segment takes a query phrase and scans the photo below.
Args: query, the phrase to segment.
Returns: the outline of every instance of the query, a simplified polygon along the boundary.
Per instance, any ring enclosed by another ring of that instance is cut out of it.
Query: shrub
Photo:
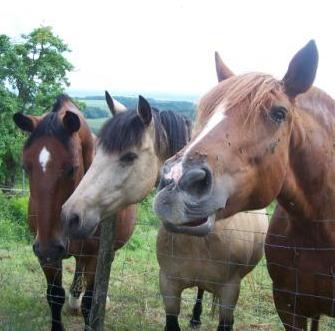
[[[4,194],[0,190],[0,226],[1,240],[2,242],[19,241],[31,241],[31,235],[28,228],[27,221],[27,216],[28,196],[18,196],[10,197]]]

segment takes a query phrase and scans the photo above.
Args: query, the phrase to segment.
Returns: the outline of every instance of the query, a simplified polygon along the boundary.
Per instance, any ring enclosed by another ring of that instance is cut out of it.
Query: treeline
[[[160,110],[170,110],[178,112],[183,114],[192,120],[194,119],[196,106],[194,103],[187,101],[179,101],[159,100],[151,98],[147,98],[151,106]],[[85,117],[94,119],[99,118],[106,117],[110,116],[108,110],[95,106],[86,105],[83,110]],[[133,97],[115,96],[116,101],[117,100],[127,107],[127,109],[136,109],[138,98]],[[92,97],[81,98],[80,101],[85,102],[85,100],[104,100],[104,96],[94,96]]]

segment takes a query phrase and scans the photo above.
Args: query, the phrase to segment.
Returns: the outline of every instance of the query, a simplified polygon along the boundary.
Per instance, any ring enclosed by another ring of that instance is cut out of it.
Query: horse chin
[[[174,224],[163,220],[163,224],[166,229],[171,232],[178,233],[186,234],[194,236],[202,237],[207,235],[214,230],[215,222],[216,217],[215,214],[210,215],[210,216],[203,218],[192,220],[185,223],[179,224]]]

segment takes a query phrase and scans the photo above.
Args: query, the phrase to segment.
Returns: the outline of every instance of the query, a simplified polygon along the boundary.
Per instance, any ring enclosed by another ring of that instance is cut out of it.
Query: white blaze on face
[[[188,147],[184,153],[184,158],[195,145],[197,144],[211,131],[220,123],[224,120],[226,116],[225,113],[226,108],[224,103],[221,103],[214,111],[212,115],[205,126],[202,130],[194,140]]]
[[[169,172],[165,176],[166,179],[173,179],[177,182],[181,176],[183,172],[182,162],[186,157],[193,147],[197,144],[211,131],[220,123],[226,118],[225,111],[226,110],[225,103],[221,103],[214,111],[212,115],[205,126],[195,139],[190,144],[185,151],[182,159],[181,159],[172,166]]]
[[[39,162],[42,168],[43,172],[47,171],[46,170],[47,165],[50,160],[50,153],[46,147],[44,146],[41,151],[39,155]]]

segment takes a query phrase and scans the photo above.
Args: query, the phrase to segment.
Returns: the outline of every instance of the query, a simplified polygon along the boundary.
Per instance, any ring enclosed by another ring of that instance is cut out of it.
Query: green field
[[[79,101],[84,102],[89,107],[96,107],[109,111],[107,104],[105,100],[87,99],[78,99]]]
[[[102,126],[109,118],[98,118],[96,119],[87,119],[87,121],[92,131],[96,134],[98,134],[99,131]]]
[[[106,313],[106,330],[124,331],[129,330],[146,330],[151,331],[163,329],[165,318],[164,310],[158,284],[158,266],[155,255],[155,245],[157,230],[160,224],[152,212],[152,196],[141,202],[138,215],[138,223],[134,234],[126,246],[117,253],[113,264],[109,289],[109,296],[111,300],[111,306]],[[0,330],[17,331],[49,330],[50,322],[49,308],[45,297],[46,283],[38,262],[32,251],[31,245],[26,234],[26,225],[22,221],[23,213],[19,222],[0,219],[0,282],[1,286],[0,315]],[[235,330],[283,330],[274,308],[272,297],[271,284],[267,271],[264,258],[253,272],[243,280],[240,297],[235,314]],[[182,330],[190,330],[188,323],[196,295],[196,288],[184,291],[183,296],[181,314],[179,319]],[[211,315],[212,297],[208,292],[205,296],[201,330],[216,330],[219,317]],[[63,318],[67,330],[72,331],[83,330],[83,321],[81,316],[72,316],[64,305]],[[68,290],[72,279],[74,268],[74,259],[64,260],[64,287]],[[335,326],[331,319],[323,319],[321,330],[333,330]],[[22,207],[26,202],[27,198],[19,198],[19,207],[22,213]],[[17,206],[15,200],[12,206]]]

